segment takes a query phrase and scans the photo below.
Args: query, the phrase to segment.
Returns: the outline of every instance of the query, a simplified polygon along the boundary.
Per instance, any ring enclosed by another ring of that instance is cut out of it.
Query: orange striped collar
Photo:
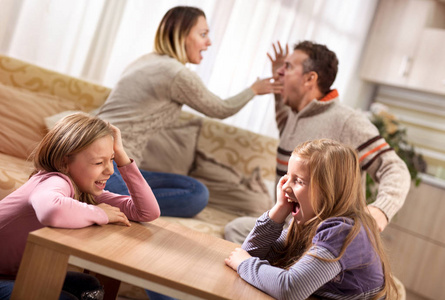
[[[335,89],[333,90],[332,90],[321,99],[318,101],[326,102],[334,99],[338,97],[339,95],[337,90]]]

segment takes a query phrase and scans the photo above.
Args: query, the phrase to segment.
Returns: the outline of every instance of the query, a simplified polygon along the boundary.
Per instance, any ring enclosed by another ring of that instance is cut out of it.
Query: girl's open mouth
[[[101,180],[103,181],[95,181],[95,185],[101,189],[104,189],[106,184],[106,180]]]
[[[294,202],[293,200],[292,205],[293,207],[292,212],[294,215],[298,213],[300,210],[300,206],[299,202]]]

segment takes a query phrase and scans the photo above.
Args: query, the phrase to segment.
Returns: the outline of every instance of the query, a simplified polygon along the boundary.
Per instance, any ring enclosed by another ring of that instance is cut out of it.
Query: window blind
[[[402,127],[406,128],[407,138],[408,142],[413,145],[418,152],[422,154],[428,165],[426,174],[440,180],[441,178],[445,184],[445,96],[438,95],[382,85],[377,87],[376,95],[374,101],[385,105],[389,108],[389,112],[395,115]]]

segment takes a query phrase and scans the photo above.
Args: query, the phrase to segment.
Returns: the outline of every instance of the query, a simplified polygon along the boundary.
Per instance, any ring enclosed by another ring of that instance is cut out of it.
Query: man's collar
[[[338,97],[339,95],[337,90],[335,89],[332,90],[321,99],[319,101],[325,102],[328,101],[332,100]]]

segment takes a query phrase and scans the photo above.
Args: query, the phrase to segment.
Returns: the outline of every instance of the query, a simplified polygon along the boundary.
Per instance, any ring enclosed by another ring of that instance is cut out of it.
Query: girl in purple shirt
[[[303,143],[294,150],[289,160],[288,173],[279,180],[277,191],[277,201],[274,207],[260,217],[241,248],[235,249],[225,261],[227,265],[236,270],[243,279],[277,299],[306,299],[312,295],[324,299],[396,299],[389,296],[397,293],[390,271],[389,264],[383,249],[376,223],[367,210],[361,183],[359,161],[355,150],[332,140],[323,139]],[[290,214],[292,217],[290,228],[283,230],[285,220]]]
[[[81,113],[66,116],[54,128],[48,132],[32,154],[35,170],[28,181],[18,189],[0,201],[0,240],[4,242],[0,248],[0,299],[9,299],[24,250],[28,233],[46,226],[66,228],[80,228],[96,224],[101,225],[113,223],[131,226],[130,220],[148,222],[160,217],[160,210],[155,197],[133,161],[129,158],[124,150],[119,129],[98,118]],[[72,272],[68,272],[60,299],[79,299],[87,293],[88,299],[101,299],[100,284],[89,275]],[[117,164],[130,192],[130,196],[115,194],[104,190],[106,182],[114,172],[113,161]]]

